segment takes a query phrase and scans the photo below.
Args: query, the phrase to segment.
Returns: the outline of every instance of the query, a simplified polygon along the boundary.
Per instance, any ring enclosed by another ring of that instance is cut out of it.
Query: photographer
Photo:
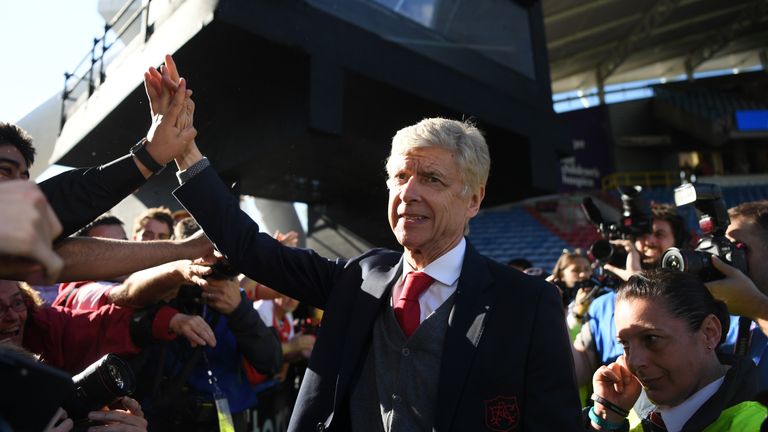
[[[605,268],[625,280],[642,269],[659,267],[662,254],[669,247],[687,248],[689,239],[688,231],[682,218],[670,204],[651,204],[652,224],[651,233],[624,240],[612,240],[612,244],[622,247],[627,252],[626,267],[621,269],[606,263]],[[611,363],[624,351],[615,339],[616,332],[614,320],[615,292],[612,291],[598,298],[589,306],[585,322],[572,347],[579,386],[590,384],[592,375],[599,366]]]
[[[243,291],[231,270],[219,272],[213,271],[197,282],[197,286],[183,286],[171,304],[189,313],[198,315],[211,324],[218,342],[216,348],[192,349],[186,344],[170,343],[154,354],[154,358],[165,359],[153,376],[162,376],[161,381],[152,383],[153,388],[159,389],[148,396],[147,414],[152,430],[172,430],[205,431],[217,428],[218,392],[228,401],[235,431],[244,431],[248,420],[248,409],[256,404],[257,400],[253,385],[252,377],[276,372],[282,363],[279,341],[275,332],[264,324]]]
[[[248,411],[257,401],[253,386],[256,376],[274,374],[282,363],[277,335],[264,324],[239,286],[232,269],[200,260],[194,261],[180,260],[134,273],[123,282],[104,290],[91,283],[72,290],[75,294],[67,295],[67,291],[62,291],[58,300],[90,309],[113,303],[120,306],[147,307],[162,301],[170,301],[171,305],[211,327],[216,346],[204,350],[205,354],[184,343],[172,343],[162,348],[150,350],[148,363],[159,365],[159,370],[145,372],[142,376],[145,385],[138,394],[146,402],[147,416],[150,420],[150,427],[156,430],[210,430],[217,425],[212,396],[214,390],[208,374],[210,369],[227,400],[233,415],[235,430],[240,431],[244,429]],[[196,227],[179,236],[194,234]],[[160,377],[164,377],[162,382],[146,382]]]
[[[758,326],[751,329],[751,342],[749,354],[760,370],[760,387],[762,391],[768,391],[768,330],[768,200],[744,203],[728,210],[730,222],[725,235],[732,241],[741,244],[746,256],[748,270],[747,275],[713,256],[712,265],[726,276],[722,279],[708,282],[707,286],[715,297],[724,301],[732,313],[753,319]]]
[[[142,384],[138,395],[144,401],[151,428],[155,430],[211,430],[219,426],[213,399],[214,387],[210,381],[209,371],[214,377],[231,409],[235,430],[244,431],[249,408],[257,402],[251,378],[260,374],[272,374],[283,364],[277,335],[264,324],[234,277],[237,273],[226,266],[203,260],[180,260],[147,269],[134,273],[123,282],[105,290],[96,290],[99,297],[89,302],[79,301],[80,307],[93,307],[112,303],[123,306],[146,307],[164,301],[211,327],[217,345],[202,350],[185,343],[170,343],[162,347],[155,347],[150,351],[148,364],[157,366],[157,370],[144,372],[140,378]],[[179,238],[193,235],[199,229],[191,218],[185,225],[189,229],[176,231]],[[94,298],[94,287],[84,286],[69,298]]]
[[[689,247],[690,237],[689,232],[682,217],[677,212],[674,206],[667,204],[659,204],[655,203],[651,205],[652,221],[652,228],[650,233],[627,239],[611,240],[613,245],[623,248],[627,255],[625,268],[621,268],[607,263],[604,267],[625,281],[633,275],[643,269],[653,269],[659,267],[661,258],[664,251],[671,247],[685,248]]]

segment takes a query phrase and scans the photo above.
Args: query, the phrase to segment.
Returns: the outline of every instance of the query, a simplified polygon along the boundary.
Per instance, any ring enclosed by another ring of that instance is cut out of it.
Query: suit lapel
[[[345,336],[347,340],[344,346],[344,351],[336,388],[334,406],[336,410],[347,392],[352,375],[359,371],[360,359],[367,354],[367,349],[372,333],[372,326],[379,313],[384,301],[388,300],[391,289],[397,278],[401,274],[403,261],[401,256],[400,260],[395,266],[382,266],[374,267],[365,275],[353,307],[351,311],[350,325],[355,327],[348,329]]]
[[[489,289],[493,281],[483,257],[467,242],[467,247],[453,307],[450,316],[442,356],[438,389],[437,412],[446,413],[455,413],[469,373],[483,329],[486,315],[493,308],[493,290]],[[454,414],[437,416],[435,430],[448,430]]]

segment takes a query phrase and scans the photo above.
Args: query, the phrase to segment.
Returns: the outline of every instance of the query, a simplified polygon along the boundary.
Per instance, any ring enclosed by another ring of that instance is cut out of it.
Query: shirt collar
[[[454,285],[460,276],[466,249],[466,241],[463,236],[459,243],[453,248],[425,267],[422,271],[430,276],[442,284],[448,286]],[[403,276],[411,272],[415,271],[405,259]]]
[[[660,413],[668,431],[680,431],[686,423],[695,413],[720,387],[724,380],[723,376],[704,387],[680,404],[674,407],[668,408],[657,408]]]

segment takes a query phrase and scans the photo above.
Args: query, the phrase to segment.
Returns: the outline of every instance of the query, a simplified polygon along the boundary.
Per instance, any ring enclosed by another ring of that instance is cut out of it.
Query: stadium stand
[[[498,261],[504,263],[515,257],[523,257],[531,261],[535,267],[541,267],[549,272],[564,248],[570,248],[569,244],[541,223],[524,207],[513,207],[504,209],[491,209],[482,212],[470,222],[470,240],[480,253]]]

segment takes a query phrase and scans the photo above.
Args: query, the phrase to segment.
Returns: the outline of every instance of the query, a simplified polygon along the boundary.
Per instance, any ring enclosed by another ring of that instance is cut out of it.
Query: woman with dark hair
[[[714,299],[701,281],[694,275],[663,269],[633,276],[617,292],[615,314],[617,337],[625,352],[616,362],[600,367],[593,376],[595,406],[585,410],[591,430],[628,430],[626,417],[644,389],[648,398],[654,405],[640,414],[643,423],[633,430],[652,431],[757,431],[766,416],[766,407],[752,400],[758,389],[757,369],[750,359],[719,359],[714,349],[725,340],[729,323],[727,308],[723,302]]]

